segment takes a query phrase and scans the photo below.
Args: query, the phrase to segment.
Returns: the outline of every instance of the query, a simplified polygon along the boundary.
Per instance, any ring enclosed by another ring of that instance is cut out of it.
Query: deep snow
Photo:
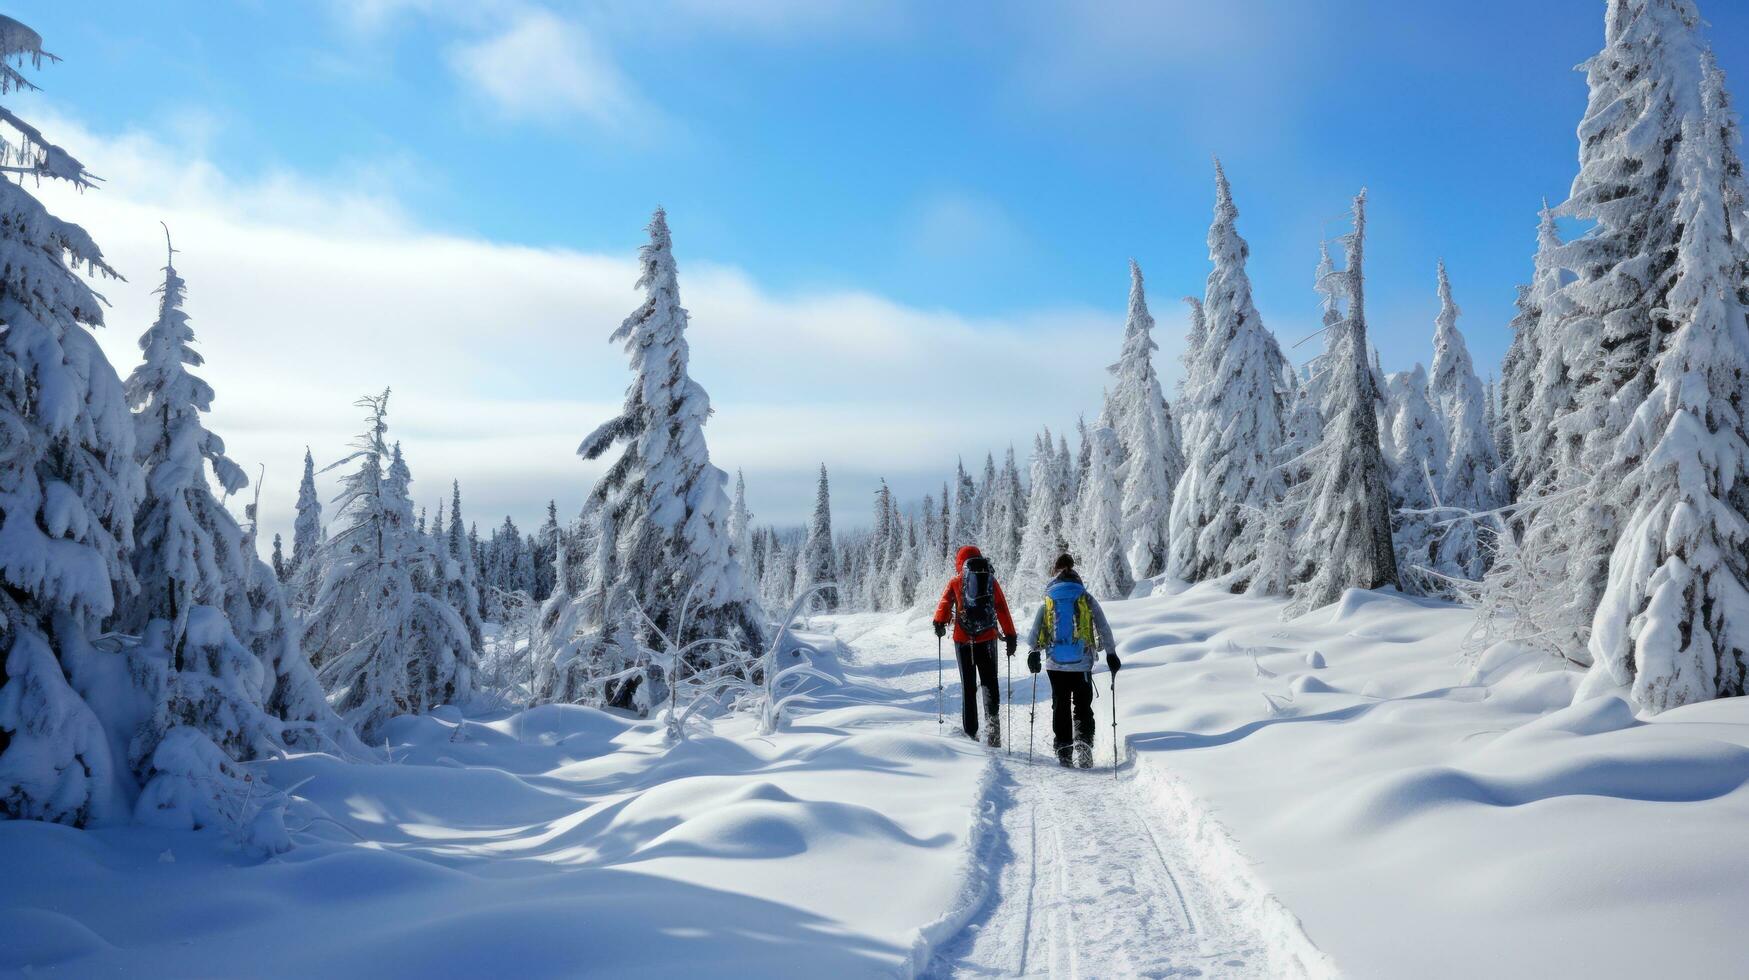
[[[922,620],[882,614],[819,618],[816,663],[840,677],[773,738],[757,738],[748,719],[730,719],[678,746],[665,745],[659,724],[571,706],[397,719],[388,728],[389,766],[307,754],[255,767],[296,797],[297,850],[262,863],[212,835],[126,827],[84,832],[36,822],[0,822],[0,974],[37,976],[734,975],[1366,976],[1741,976],[1741,910],[1749,905],[1749,702],[1699,704],[1643,720],[1614,697],[1569,706],[1579,675],[1504,648],[1472,666],[1457,655],[1469,610],[1385,593],[1349,593],[1338,605],[1283,622],[1281,602],[1164,586],[1152,597],[1106,604],[1125,659],[1117,700],[1127,752],[1113,772],[1107,678],[1100,672],[1098,770],[1070,771],[1025,762],[1027,676],[1016,675],[1015,754],[994,753],[936,728],[934,641]]]

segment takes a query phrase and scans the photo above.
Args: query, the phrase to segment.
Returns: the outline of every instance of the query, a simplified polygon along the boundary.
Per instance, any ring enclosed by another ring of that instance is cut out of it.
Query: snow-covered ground
[[[948,736],[936,727],[935,644],[922,620],[882,614],[821,618],[817,663],[843,677],[770,739],[735,718],[671,747],[654,724],[577,707],[395,721],[389,766],[307,755],[260,766],[262,776],[295,792],[299,848],[273,861],[252,860],[213,836],[126,828],[87,832],[31,822],[0,822],[0,863],[13,885],[0,900],[0,974],[49,976],[713,975],[1166,976],[1741,976],[1741,910],[1749,906],[1749,702],[1720,700],[1640,720],[1618,699],[1567,706],[1577,677],[1538,659],[1501,653],[1474,669],[1456,654],[1470,612],[1438,603],[1367,592],[1285,623],[1278,604],[1200,588],[1107,605],[1125,657],[1117,705],[1127,752],[1113,771],[1107,679],[1100,675],[1098,769],[1066,772],[1047,762],[1048,718],[1037,718],[1038,766],[1026,762],[1028,675],[1015,675],[1014,753],[990,753],[951,732],[957,682],[947,669]]]
[[[545,707],[521,714],[462,718],[453,712],[395,721],[389,741],[394,764],[356,764],[326,756],[304,756],[262,766],[264,776],[302,799],[289,819],[302,845],[283,857],[260,863],[205,835],[126,828],[90,832],[21,821],[0,822],[0,862],[9,883],[0,900],[0,975],[366,977],[715,975],[874,976],[907,973],[964,919],[975,807],[990,769],[980,747],[935,736],[933,702],[898,693],[850,665],[845,685],[774,739],[761,738],[740,718],[672,747],[655,725],[578,707]],[[834,670],[829,642],[818,663]]]

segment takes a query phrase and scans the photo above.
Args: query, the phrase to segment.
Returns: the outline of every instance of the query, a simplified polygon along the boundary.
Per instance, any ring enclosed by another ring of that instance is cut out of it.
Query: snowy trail
[[[1049,755],[1049,717],[1039,717],[1034,765],[1026,759],[1027,703],[1032,691],[1030,675],[1014,678],[1014,754],[996,752],[998,772],[991,796],[1000,817],[999,838],[990,851],[995,862],[988,895],[965,929],[938,949],[927,975],[943,977],[1045,976],[1054,977],[1268,977],[1266,942],[1214,884],[1198,877],[1183,834],[1168,825],[1130,769],[1113,776],[1109,725],[1101,723],[1095,753],[1102,767],[1086,771],[1061,769]],[[844,616],[835,621],[838,637],[857,651],[858,665],[901,691],[934,691],[934,664],[918,653],[933,643],[925,624],[891,617]],[[943,671],[949,729],[956,727],[960,692],[956,670]]]

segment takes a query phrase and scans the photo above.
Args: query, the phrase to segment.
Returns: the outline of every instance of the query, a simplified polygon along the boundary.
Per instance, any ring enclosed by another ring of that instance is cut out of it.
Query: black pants
[[[997,640],[991,639],[986,641],[954,644],[960,675],[963,700],[963,725],[966,735],[976,738],[979,730],[977,694],[982,693],[984,713],[992,732],[999,732],[999,691],[997,661]]]
[[[1054,744],[1059,759],[1067,759],[1074,743],[1081,742],[1091,746],[1094,738],[1095,724],[1092,704],[1093,690],[1090,673],[1082,671],[1046,670],[1051,689]]]

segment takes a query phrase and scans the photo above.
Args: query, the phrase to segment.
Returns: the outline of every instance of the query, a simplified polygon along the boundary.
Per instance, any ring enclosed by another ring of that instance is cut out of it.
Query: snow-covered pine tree
[[[104,727],[105,697],[86,698],[100,654],[91,644],[118,597],[134,587],[126,556],[142,484],[122,385],[90,331],[102,323],[101,301],[71,268],[83,264],[92,274],[115,275],[86,231],[51,214],[25,189],[23,177],[67,181],[80,188],[94,186],[83,165],[2,106],[0,122],[11,129],[0,145],[18,182],[0,181],[0,326],[0,429],[6,449],[0,456],[0,665],[0,817],[39,819],[80,825],[118,815],[124,802],[114,798],[117,774],[126,761],[114,758]],[[38,34],[12,18],[0,17],[0,95],[32,87],[19,69],[47,57]]]
[[[990,520],[990,511],[997,478],[997,470],[993,454],[987,452],[985,465],[982,478],[975,486],[973,507],[971,512],[974,523],[974,541],[981,543],[988,531]]]
[[[829,477],[826,466],[822,464],[817,488],[816,501],[811,522],[797,559],[794,592],[798,596],[810,589],[824,583],[837,583],[838,561],[832,530]],[[829,612],[838,609],[841,588],[824,589],[809,606]]]
[[[531,599],[537,603],[542,602],[552,594],[556,579],[557,542],[560,531],[556,501],[549,499],[546,516],[542,524],[533,536],[528,550],[532,566],[532,586]]]
[[[867,543],[868,554],[866,559],[867,573],[861,584],[861,601],[864,608],[871,610],[884,610],[890,589],[889,574],[898,556],[890,550],[894,542],[894,524],[895,512],[890,488],[883,477],[874,495],[873,528]]]
[[[730,554],[745,566],[749,564],[752,548],[752,524],[753,516],[747,508],[745,482],[743,473],[737,469],[735,489],[729,515],[728,528]]]
[[[962,461],[958,466],[956,478],[954,502],[951,514],[946,558],[951,563],[953,554],[961,547],[976,544],[979,538],[980,524],[976,487],[971,478],[965,471]]]
[[[1541,398],[1552,404],[1565,405],[1566,381],[1564,367],[1546,345],[1544,323],[1553,323],[1548,311],[1562,284],[1556,258],[1561,246],[1553,211],[1544,200],[1540,213],[1532,280],[1518,290],[1515,315],[1509,326],[1513,336],[1503,361],[1500,388],[1500,409],[1506,444],[1507,484],[1512,499],[1534,495],[1539,488],[1534,486],[1552,476],[1552,411],[1536,412],[1532,405]],[[1545,396],[1545,386],[1555,394]],[[1555,376],[1543,376],[1551,368]]]
[[[1237,213],[1226,176],[1217,162],[1215,215],[1207,238],[1212,266],[1205,301],[1205,335],[1185,390],[1197,413],[1186,434],[1186,468],[1172,503],[1169,568],[1172,575],[1192,582],[1220,578],[1236,591],[1244,590],[1257,560],[1268,521],[1259,519],[1279,501],[1285,489],[1278,467],[1278,451],[1284,437],[1286,359],[1254,307],[1245,266],[1249,247],[1236,230]]]
[[[313,604],[321,579],[320,559],[324,535],[320,501],[315,482],[315,468],[312,454],[307,447],[297,498],[287,597],[294,611],[304,612]]]
[[[1653,386],[1655,366],[1663,339],[1679,328],[1669,317],[1681,228],[1677,156],[1686,124],[1699,123],[1702,55],[1698,13],[1690,0],[1616,0],[1607,6],[1605,49],[1584,64],[1590,91],[1586,114],[1580,125],[1580,170],[1559,215],[1591,224],[1590,231],[1561,247],[1560,264],[1578,277],[1562,291],[1571,308],[1550,340],[1560,349],[1572,387],[1572,407],[1552,422],[1560,440],[1554,484],[1578,491],[1575,500],[1559,509],[1560,540],[1573,609],[1583,618],[1596,611],[1609,579],[1609,560],[1623,525],[1617,489],[1628,481],[1627,470],[1636,461],[1616,451],[1622,435]]]
[[[1125,555],[1135,579],[1153,578],[1165,571],[1173,491],[1185,468],[1175,426],[1153,363],[1153,354],[1158,348],[1152,337],[1154,320],[1148,310],[1140,266],[1131,261],[1127,320],[1120,358],[1108,371],[1115,377],[1109,404],[1112,425],[1119,438],[1124,457],[1122,477],[1123,533]]]
[[[1036,443],[1030,466],[1031,494],[1029,500],[1021,549],[1013,570],[1008,573],[1008,590],[1017,600],[1023,602],[1041,594],[1055,558],[1069,548],[1063,533],[1063,513],[1068,502],[1062,496],[1060,463],[1048,431]]]
[[[627,637],[653,639],[646,624],[627,630],[622,617],[637,610],[675,643],[684,645],[700,639],[724,639],[752,659],[764,646],[765,624],[753,587],[730,550],[726,474],[711,463],[703,430],[712,410],[707,392],[689,375],[688,314],[680,302],[677,271],[665,212],[658,208],[648,226],[650,241],[641,249],[639,286],[646,298],[610,337],[624,346],[633,370],[622,412],[585,438],[577,451],[586,461],[600,458],[619,445],[624,450],[591,490],[588,507],[597,547],[589,584],[581,590],[575,615],[550,618],[534,652],[548,682],[541,696],[549,698],[602,689],[597,682],[615,658],[637,659],[639,653],[622,642]],[[608,699],[624,706],[646,707],[662,694],[629,676]],[[702,648],[693,659],[698,665],[717,664],[733,653],[717,646]]]
[[[1075,555],[1076,563],[1088,589],[1097,595],[1111,599],[1127,598],[1135,585],[1123,547],[1123,516],[1120,477],[1122,449],[1116,431],[1101,425],[1088,431],[1091,445],[1088,477],[1083,482],[1077,503]]]
[[[339,712],[367,742],[376,743],[386,722],[397,715],[427,711],[437,705],[461,701],[470,695],[475,653],[465,620],[449,602],[435,594],[435,584],[418,580],[429,572],[431,556],[412,533],[411,501],[407,494],[411,477],[399,450],[386,442],[388,390],[379,396],[368,396],[355,403],[366,411],[365,429],[354,444],[354,452],[330,468],[356,464],[341,480],[341,492],[334,502],[336,531],[326,544],[324,581],[306,625],[305,641]]]
[[[1441,531],[1436,525],[1454,515],[1425,513],[1442,503],[1441,488],[1448,457],[1446,426],[1429,396],[1428,375],[1419,363],[1410,371],[1394,373],[1386,377],[1385,414],[1381,428],[1381,449],[1389,465],[1393,539],[1400,575],[1420,591],[1436,594],[1443,592],[1442,580],[1421,571],[1428,570],[1444,575],[1462,575],[1461,570],[1446,567],[1435,555]]]
[[[275,533],[273,538],[270,565],[276,581],[283,583],[288,575],[288,564],[284,554],[282,538],[279,533]]]
[[[1200,360],[1206,346],[1206,313],[1201,297],[1186,296],[1181,299],[1189,309],[1189,320],[1184,348],[1179,358],[1184,370],[1177,384],[1177,418],[1183,435],[1188,438],[1192,422],[1191,417],[1197,410],[1193,399],[1188,398],[1191,379],[1203,371]]]
[[[1745,382],[1749,379],[1749,327],[1742,295],[1749,258],[1732,232],[1741,220],[1741,168],[1735,158],[1736,123],[1725,96],[1722,76],[1708,55],[1703,63],[1702,112],[1684,118],[1676,172],[1679,238],[1667,305],[1655,313],[1674,330],[1664,337],[1653,367],[1652,389],[1624,429],[1608,468],[1626,478],[1611,487],[1614,508],[1626,518],[1608,567],[1608,582],[1594,620],[1589,646],[1593,665],[1587,688],[1630,685],[1635,702],[1657,712],[1697,701],[1744,694],[1749,668],[1749,529],[1745,480],[1749,475],[1749,422],[1744,415]]]
[[[1457,324],[1460,311],[1453,300],[1446,264],[1438,263],[1438,295],[1441,306],[1436,322],[1432,368],[1428,381],[1428,396],[1438,413],[1446,435],[1446,452],[1440,492],[1441,505],[1479,512],[1493,511],[1503,503],[1494,493],[1493,473],[1496,465],[1493,437],[1489,428],[1483,389]],[[1481,530],[1473,520],[1458,520],[1445,526],[1435,542],[1435,562],[1443,574],[1472,581],[1480,581],[1488,560]]]
[[[900,517],[895,510],[894,524],[899,536],[892,570],[888,579],[888,592],[885,598],[886,608],[897,610],[907,609],[918,600],[920,577],[918,528],[915,520]]]
[[[1312,570],[1309,580],[1295,590],[1294,608],[1304,610],[1334,603],[1347,588],[1370,589],[1397,585],[1398,577],[1392,541],[1389,471],[1379,446],[1377,381],[1369,358],[1364,306],[1364,246],[1366,193],[1363,189],[1354,201],[1354,230],[1345,239],[1345,268],[1338,274],[1347,312],[1329,336],[1326,403],[1330,408],[1309,489],[1310,516],[1298,543],[1299,552]]]
[[[1023,525],[1026,515],[1026,495],[1019,473],[1014,451],[1011,446],[1006,452],[1004,461],[991,490],[986,527],[981,544],[1000,576],[1010,575],[1017,564],[1022,543]]]

